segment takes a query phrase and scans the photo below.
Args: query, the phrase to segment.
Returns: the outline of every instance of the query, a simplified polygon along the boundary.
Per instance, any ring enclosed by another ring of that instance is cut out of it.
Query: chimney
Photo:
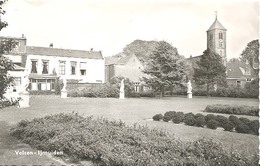
[[[22,38],[25,38],[24,34],[22,34]]]
[[[49,47],[52,48],[53,48],[53,43],[50,43]]]

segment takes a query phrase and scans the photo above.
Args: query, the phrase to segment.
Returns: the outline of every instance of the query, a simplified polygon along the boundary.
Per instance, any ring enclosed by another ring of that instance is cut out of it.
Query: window
[[[81,76],[87,75],[86,74],[87,63],[85,62],[80,62],[80,72]]]
[[[223,39],[223,33],[221,32],[219,32],[219,39]]]
[[[247,82],[251,82],[253,80],[251,78],[247,78],[246,81]]]
[[[60,61],[59,67],[59,71],[60,75],[65,75],[65,61]]]
[[[71,75],[75,75],[76,73],[76,64],[78,63],[74,62],[71,62]]]
[[[87,65],[87,63],[85,62],[80,62],[80,68],[82,69],[86,69]]]
[[[251,73],[250,68],[246,67],[245,71],[245,75],[250,75]]]
[[[81,75],[82,76],[86,75],[86,70],[85,69],[81,69],[80,71]]]
[[[48,74],[48,70],[49,62],[47,61],[43,61],[43,69],[42,74]]]
[[[210,40],[214,39],[213,38],[213,34],[210,34]]]
[[[221,42],[219,42],[219,47],[222,48],[223,47],[223,43]]]
[[[237,87],[241,87],[241,81],[237,81]]]
[[[32,60],[32,61],[31,65],[32,63],[31,69],[31,73],[37,73],[37,60]]]

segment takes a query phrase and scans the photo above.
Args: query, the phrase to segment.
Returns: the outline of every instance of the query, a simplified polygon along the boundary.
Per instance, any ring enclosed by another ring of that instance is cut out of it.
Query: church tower
[[[217,13],[216,16],[215,20],[208,30],[207,31],[207,49],[209,49],[217,53],[222,57],[223,63],[226,67],[227,60],[226,55],[226,30],[223,26],[217,19]]]

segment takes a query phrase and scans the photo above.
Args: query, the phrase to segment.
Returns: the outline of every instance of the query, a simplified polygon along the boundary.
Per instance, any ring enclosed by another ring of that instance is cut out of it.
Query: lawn
[[[152,116],[158,113],[164,113],[171,110],[185,112],[202,113],[206,106],[210,104],[232,104],[241,105],[258,106],[258,99],[246,99],[224,98],[212,98],[196,97],[192,99],[188,99],[184,97],[169,97],[161,99],[152,98],[126,99],[122,100],[110,98],[106,99],[96,98],[68,98],[64,99],[54,96],[35,96],[30,98],[30,108],[22,109],[14,107],[10,107],[0,110],[0,122],[2,122],[0,130],[1,135],[0,140],[1,144],[9,141],[10,146],[5,147],[4,152],[0,153],[0,161],[7,156],[10,159],[17,156],[9,152],[19,148],[31,148],[26,145],[19,143],[14,139],[7,135],[7,129],[21,120],[26,119],[32,119],[36,117],[42,117],[46,115],[59,113],[62,112],[70,112],[75,111],[82,115],[87,116],[93,115],[95,117],[101,117],[118,120],[120,119],[129,125],[136,123],[146,125],[152,128],[157,128],[165,130],[176,137],[182,140],[194,140],[201,137],[211,138],[223,142],[224,145],[229,151],[231,148],[236,149],[242,153],[251,154],[256,151],[258,151],[258,137],[253,135],[245,134],[240,134],[232,132],[187,126],[181,124],[177,124],[162,122],[155,122],[151,120]],[[258,119],[258,117],[244,116],[250,119]],[[43,158],[38,156],[39,164]],[[46,160],[50,160],[50,158],[45,157]]]

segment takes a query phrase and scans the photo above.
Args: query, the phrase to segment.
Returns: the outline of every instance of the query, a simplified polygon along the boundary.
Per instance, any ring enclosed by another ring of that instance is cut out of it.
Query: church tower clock
[[[226,55],[226,30],[223,26],[217,19],[217,15],[216,13],[216,18],[215,20],[211,26],[207,31],[207,49],[209,49],[215,52],[221,56],[222,58],[223,63],[226,67],[227,60]]]

